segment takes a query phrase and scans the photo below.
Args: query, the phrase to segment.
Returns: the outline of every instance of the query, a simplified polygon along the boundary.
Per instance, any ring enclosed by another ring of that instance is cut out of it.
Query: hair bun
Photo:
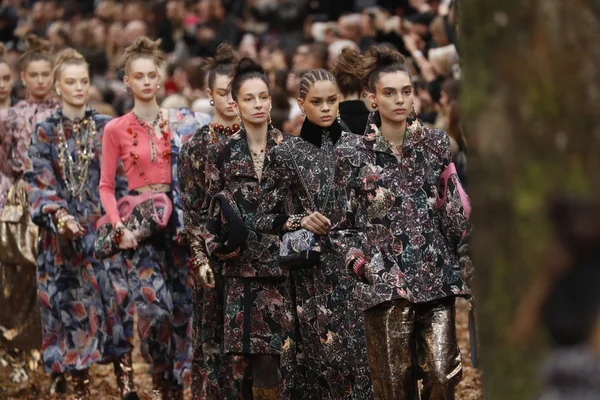
[[[397,51],[391,49],[387,47],[376,47],[374,46],[369,49],[369,54],[372,58],[376,68],[382,68],[396,64],[405,64],[405,57]]]
[[[29,53],[36,52],[49,52],[51,48],[50,42],[41,38],[34,34],[29,34],[26,39],[27,47]]]
[[[216,52],[214,57],[208,59],[204,70],[210,71],[215,69],[219,66],[224,66],[231,65],[235,64],[238,60],[238,56],[235,50],[231,44],[227,43],[221,43],[217,48]]]
[[[129,53],[135,53],[152,54],[159,49],[161,43],[161,39],[153,41],[147,37],[143,36],[135,39],[132,45],[130,45],[127,49]]]
[[[83,55],[79,53],[79,52],[72,48],[67,48],[58,53],[55,61],[55,65],[58,66],[67,62],[72,61],[80,61],[84,62],[86,61]]]
[[[234,73],[235,76],[241,76],[250,73],[255,73],[264,74],[265,72],[261,65],[257,63],[252,59],[248,57],[243,57],[240,61],[236,66]]]

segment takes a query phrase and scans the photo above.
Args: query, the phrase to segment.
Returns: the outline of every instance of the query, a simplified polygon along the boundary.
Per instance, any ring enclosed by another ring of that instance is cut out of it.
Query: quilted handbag
[[[125,196],[118,201],[117,205],[121,219],[126,228],[135,233],[137,242],[142,242],[150,237],[156,232],[166,228],[172,213],[172,202],[166,193],[154,193],[151,191],[147,191],[135,196]],[[97,227],[96,237],[94,245],[95,257],[101,259],[112,257],[121,251],[115,240],[115,230],[107,215],[99,219],[96,225]]]
[[[5,204],[0,217],[0,263],[7,264],[35,267],[37,255],[37,246],[39,234],[39,229],[37,225],[33,223],[30,216],[27,189],[27,184],[22,180],[18,180],[11,188],[8,193]]]

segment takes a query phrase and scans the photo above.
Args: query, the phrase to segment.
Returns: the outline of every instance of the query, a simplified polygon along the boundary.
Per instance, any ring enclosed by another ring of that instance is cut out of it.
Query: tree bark
[[[523,303],[536,288],[534,276],[548,267],[548,253],[553,234],[547,215],[548,200],[553,194],[600,195],[600,66],[600,0],[461,0],[459,34],[463,89],[463,123],[472,149],[469,168],[474,228],[473,258],[477,269],[474,285],[478,306],[485,399],[534,399],[538,389],[538,367],[547,345],[543,332],[536,325],[532,337],[525,341],[521,336],[523,324],[515,325],[516,316],[534,325],[536,312]]]

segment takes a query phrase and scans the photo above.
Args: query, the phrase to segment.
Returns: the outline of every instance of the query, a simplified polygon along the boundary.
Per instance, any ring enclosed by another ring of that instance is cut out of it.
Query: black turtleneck
[[[332,140],[333,144],[335,145],[341,136],[342,129],[336,118],[330,127],[324,128],[317,125],[305,118],[302,128],[301,127],[300,137],[304,140],[320,148],[322,140],[323,132],[328,131]]]

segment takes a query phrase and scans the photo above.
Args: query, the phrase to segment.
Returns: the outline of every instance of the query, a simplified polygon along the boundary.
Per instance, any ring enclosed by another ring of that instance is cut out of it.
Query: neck
[[[138,99],[135,99],[135,103],[132,111],[140,118],[145,121],[153,121],[156,117],[160,109],[160,108],[155,98],[150,101],[142,101]]]
[[[225,126],[231,126],[237,123],[237,117],[228,118],[219,113],[215,113],[215,115],[212,121],[212,124],[219,124]]]
[[[360,96],[359,93],[355,93],[353,94],[349,94],[345,96],[344,95],[340,95],[340,102],[346,101],[359,100],[360,100]]]
[[[82,119],[85,115],[86,105],[84,105],[80,107],[75,107],[63,102],[62,108],[62,112],[64,116],[71,120],[80,119]]]
[[[403,142],[407,124],[406,120],[400,122],[396,122],[386,121],[382,120],[380,131],[383,137],[391,143],[396,144],[402,144]]]
[[[42,101],[49,97],[47,95],[41,97],[33,95],[35,94],[29,93],[28,96],[30,100],[35,101]]]
[[[0,102],[0,109],[10,108],[11,106],[11,98],[9,95],[7,98],[1,101]]]
[[[268,126],[267,122],[258,125],[246,123],[244,123],[248,143],[250,147],[265,147],[267,140]]]

